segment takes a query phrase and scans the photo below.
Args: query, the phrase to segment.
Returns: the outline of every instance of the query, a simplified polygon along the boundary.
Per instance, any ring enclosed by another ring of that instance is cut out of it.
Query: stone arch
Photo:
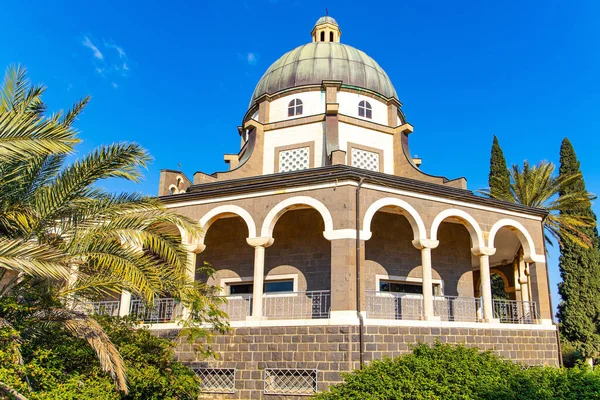
[[[325,230],[324,233],[333,231],[333,220],[329,211],[325,205],[316,199],[306,196],[296,196],[282,201],[273,207],[267,215],[262,225],[261,232],[261,237],[265,237],[272,238],[274,227],[279,218],[294,205],[306,205],[311,207],[320,213],[324,221]]]
[[[501,219],[494,224],[490,230],[488,240],[488,247],[495,248],[494,242],[496,235],[501,228],[506,227],[512,231],[518,238],[523,248],[523,256],[526,262],[534,262],[540,258],[536,253],[534,242],[532,237],[524,226],[518,222],[508,218],[506,219]]]
[[[203,231],[201,239],[202,244],[207,231],[216,220],[228,214],[234,214],[242,218],[245,222],[248,228],[248,237],[251,238],[256,237],[256,225],[251,215],[243,208],[235,205],[223,205],[215,208],[206,213],[200,220],[200,225]]]
[[[388,198],[390,197],[380,199],[371,204],[367,210],[363,219],[362,229],[365,231],[367,236],[370,236],[371,232],[371,223],[375,213],[384,207],[389,206],[398,207],[407,213],[403,213],[409,222],[412,228],[415,240],[426,238],[426,230],[424,222],[419,214],[411,205],[404,201],[396,198]]]
[[[441,212],[435,217],[431,227],[431,240],[437,240],[437,234],[439,227],[444,220],[454,217],[460,221],[467,229],[470,235],[473,249],[480,249],[486,246],[483,237],[483,233],[477,221],[469,214],[463,210],[455,209],[448,209]]]

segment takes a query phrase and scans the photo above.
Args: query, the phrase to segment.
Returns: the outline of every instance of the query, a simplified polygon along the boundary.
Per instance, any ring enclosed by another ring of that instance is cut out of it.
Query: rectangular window
[[[272,369],[266,368],[264,374],[264,394],[271,394],[294,395],[312,395],[317,392],[317,370],[311,369]]]
[[[241,294],[252,294],[253,288],[253,284],[251,283],[252,282],[248,283],[244,282],[246,283],[232,284],[228,284],[229,288],[229,293],[230,295]]]
[[[235,393],[235,369],[217,368],[191,367],[192,369],[200,381],[200,391],[207,393]]]
[[[265,283],[264,293],[285,292],[293,292],[293,280],[282,280],[280,281],[269,281]]]
[[[379,290],[382,292],[400,293],[415,294],[422,294],[422,283],[418,282],[396,281],[387,281],[381,280]],[[432,286],[434,296],[441,296],[441,285],[435,282]]]
[[[264,293],[290,292],[294,292],[294,282],[293,278],[288,280],[282,280],[266,281],[264,285]],[[238,283],[228,283],[227,285],[229,289],[228,291],[229,295],[249,294],[253,294],[253,283],[248,281]]]
[[[351,148],[351,154],[352,166],[355,167],[372,171],[379,172],[380,168],[380,154],[376,152],[368,151],[362,149],[356,148]]]
[[[310,147],[303,147],[299,148],[287,150],[283,150],[279,152],[279,172],[288,172],[308,169],[310,165]]]

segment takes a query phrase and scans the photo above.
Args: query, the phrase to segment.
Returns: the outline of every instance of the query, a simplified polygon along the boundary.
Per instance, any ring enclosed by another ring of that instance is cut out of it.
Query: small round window
[[[288,117],[298,116],[303,114],[303,102],[299,99],[293,99],[288,105]]]
[[[359,102],[358,109],[358,116],[370,119],[372,118],[372,108],[369,102],[363,100],[363,101]]]

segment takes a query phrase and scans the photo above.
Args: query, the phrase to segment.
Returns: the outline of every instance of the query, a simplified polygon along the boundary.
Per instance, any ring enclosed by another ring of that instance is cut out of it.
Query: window
[[[362,100],[359,104],[358,109],[358,113],[360,117],[364,117],[370,119],[372,118],[372,108],[369,102]]]
[[[293,280],[282,280],[280,281],[274,281],[266,282],[265,285],[264,292],[266,293],[283,292],[293,292]]]
[[[363,169],[372,171],[379,172],[380,168],[380,154],[376,152],[370,151],[365,150],[357,148],[351,148],[351,166]]]
[[[334,42],[334,33],[332,32],[330,32],[330,42]]]
[[[230,295],[243,294],[251,294],[253,290],[253,285],[250,281],[250,283],[229,284],[229,293]]]
[[[303,114],[303,102],[299,99],[293,99],[288,105],[288,117],[298,116]]]
[[[287,150],[283,150],[279,152],[279,172],[288,172],[308,169],[310,165],[310,147],[303,147],[299,148]]]
[[[317,392],[317,370],[311,369],[272,369],[268,368],[264,370],[264,394],[271,394],[296,395],[311,395]]]
[[[323,30],[320,34],[320,41],[323,42],[325,41],[325,33]]]
[[[266,281],[264,284],[264,293],[292,292],[294,291],[294,279],[287,279],[285,280],[278,280]],[[253,283],[250,281],[243,281],[245,282],[233,283],[228,283],[227,285],[229,289],[228,291],[229,295],[253,294]]]
[[[422,294],[422,282],[395,281],[391,281],[381,280],[379,283],[379,291],[384,292],[396,293],[417,294]],[[433,296],[441,296],[441,289],[440,284],[434,282],[433,287]]]
[[[200,388],[201,392],[212,393],[235,393],[235,369],[198,367],[192,366],[191,368],[200,381]]]

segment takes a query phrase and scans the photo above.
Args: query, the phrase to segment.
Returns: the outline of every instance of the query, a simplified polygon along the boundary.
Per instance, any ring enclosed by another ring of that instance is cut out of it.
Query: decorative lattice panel
[[[352,148],[351,157],[352,155],[352,166],[359,168],[379,172],[380,157],[379,153],[364,150],[355,148]]]
[[[264,394],[271,394],[296,395],[313,395],[317,390],[317,377],[318,371],[311,369],[265,369],[264,376]]]
[[[213,393],[234,393],[235,389],[235,369],[218,368],[214,368],[192,367],[192,369],[200,380],[200,389],[202,392]]]
[[[309,167],[309,160],[310,152],[309,147],[303,147],[294,149],[279,151],[279,172],[287,172],[308,169]]]

